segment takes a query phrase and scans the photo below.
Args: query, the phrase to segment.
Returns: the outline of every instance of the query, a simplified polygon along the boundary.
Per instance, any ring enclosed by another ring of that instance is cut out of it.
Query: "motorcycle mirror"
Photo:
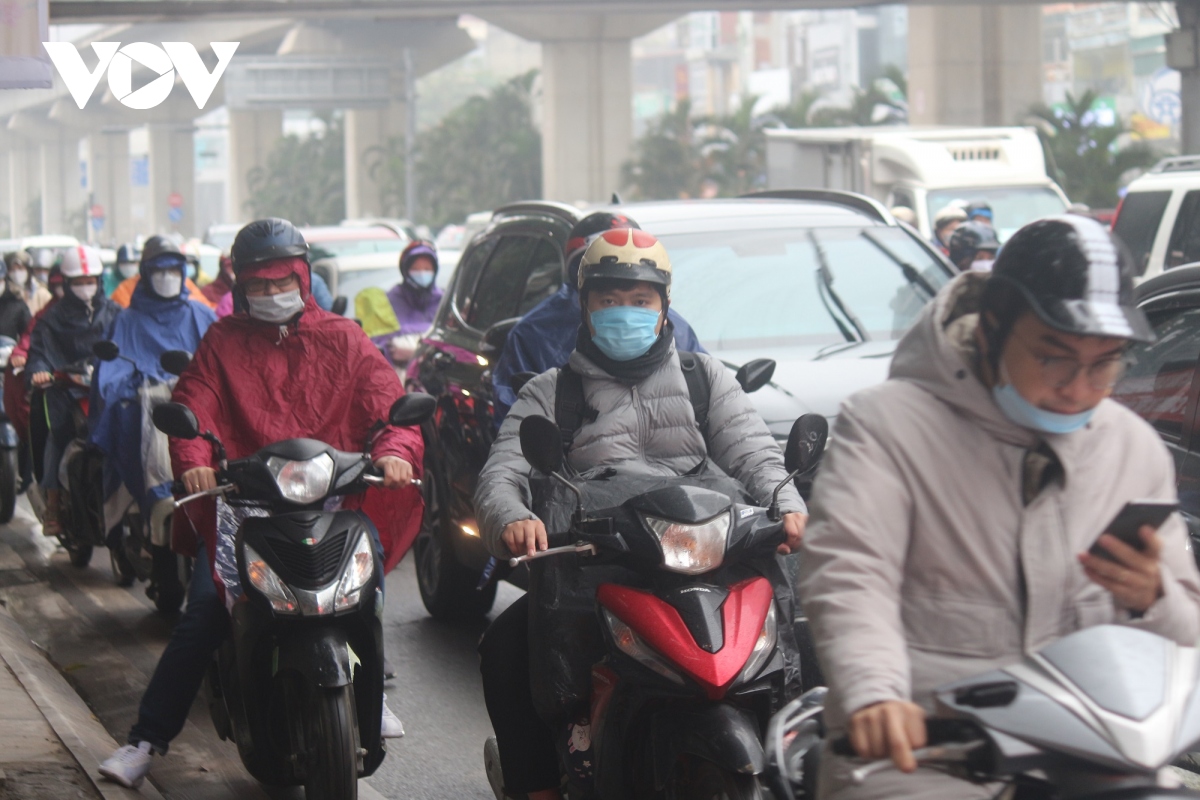
[[[332,313],[336,314],[340,316],[345,316],[345,313],[348,307],[348,299],[345,295],[340,295],[334,299],[331,309]]]
[[[390,408],[388,420],[391,425],[401,427],[419,425],[431,418],[436,408],[437,403],[436,399],[427,394],[413,392],[400,397]]]
[[[521,318],[509,318],[497,322],[489,327],[481,337],[479,348],[482,355],[493,361],[497,360],[506,343],[509,332],[519,322]]]
[[[191,354],[185,351],[179,350],[170,350],[163,353],[160,357],[160,364],[167,373],[178,376],[181,375],[191,361]]]
[[[551,475],[560,471],[563,465],[562,439],[558,426],[548,418],[540,415],[533,415],[522,420],[519,433],[522,454],[530,465],[547,475]]]
[[[756,359],[742,365],[736,372],[736,379],[745,393],[754,393],[771,381],[777,365],[773,359]]]
[[[107,340],[102,340],[96,342],[92,347],[92,353],[100,360],[106,362],[110,362],[115,360],[120,357],[120,350],[118,345],[111,341]]]
[[[152,420],[156,428],[170,437],[182,439],[194,439],[200,436],[199,423],[194,413],[187,406],[177,403],[166,403],[154,408],[152,412]]]
[[[819,463],[825,449],[829,428],[827,419],[821,414],[809,413],[798,418],[791,429],[785,451],[785,468],[790,472],[801,474],[808,472]]]

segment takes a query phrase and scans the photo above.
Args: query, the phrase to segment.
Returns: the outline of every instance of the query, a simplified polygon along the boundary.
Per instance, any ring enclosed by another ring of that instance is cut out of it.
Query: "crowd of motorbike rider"
[[[930,303],[898,345],[887,382],[852,395],[843,405],[807,505],[791,484],[778,495],[786,541],[768,560],[800,553],[799,585],[793,587],[767,562],[779,603],[802,603],[829,688],[825,721],[864,758],[891,758],[897,769],[851,781],[854,760],[825,749],[820,760],[821,798],[988,797],[996,792],[918,765],[912,751],[925,743],[933,687],[1014,661],[1077,629],[1111,623],[1143,628],[1190,647],[1200,636],[1200,578],[1178,513],[1157,529],[1142,527],[1140,550],[1104,533],[1105,525],[1127,500],[1176,498],[1172,459],[1151,426],[1108,397],[1124,371],[1128,349],[1155,337],[1133,298],[1133,270],[1125,249],[1094,219],[1069,214],[1028,224],[1000,247],[986,206],[946,209],[935,220],[937,243],[961,271]],[[436,252],[426,243],[410,246],[401,259],[401,284],[386,296],[398,327],[370,338],[358,324],[320,308],[303,238],[289,222],[269,218],[240,230],[216,291],[197,304],[186,283],[184,257],[164,241],[144,248],[126,312],[97,290],[98,271],[85,248],[60,263],[63,296],[36,310],[26,283],[31,265],[18,254],[6,258],[5,296],[0,297],[0,335],[32,334],[24,368],[44,394],[52,432],[66,424],[51,393],[54,373],[107,335],[148,375],[169,381],[151,362],[167,348],[196,353],[172,391],[237,459],[281,438],[310,437],[351,452],[374,435],[371,456],[389,488],[404,488],[421,473],[424,443],[416,428],[371,427],[403,391],[394,367],[410,356],[407,302],[426,310],[437,269]],[[671,307],[672,263],[665,246],[627,217],[598,211],[578,223],[566,248],[563,286],[514,327],[495,372],[497,433],[474,497],[480,535],[494,557],[530,556],[549,547],[547,527],[530,506],[532,469],[522,452],[521,422],[536,415],[574,423],[561,434],[565,462],[576,475],[604,468],[637,477],[679,476],[704,463],[733,477],[764,507],[786,474],[782,452],[744,391]],[[177,514],[175,545],[197,559],[187,604],[142,700],[128,743],[101,766],[102,775],[135,788],[178,733],[230,618],[214,502]],[[558,799],[564,771],[585,784],[594,765],[586,706],[548,720],[537,711],[530,679],[530,648],[555,646],[531,638],[527,595],[495,617],[480,643],[484,695],[497,737],[505,794]],[[132,367],[101,366],[101,437],[121,471],[122,403],[130,401]],[[216,488],[218,459],[208,441],[171,439],[171,463],[187,494]],[[421,503],[411,487],[365,510],[375,519],[413,516]],[[61,439],[50,436],[41,480],[53,491]],[[384,699],[383,736],[404,734]],[[219,319],[208,308],[214,294],[232,310]],[[696,403],[696,376],[705,385],[703,414]],[[1086,552],[1097,538],[1110,559]]]

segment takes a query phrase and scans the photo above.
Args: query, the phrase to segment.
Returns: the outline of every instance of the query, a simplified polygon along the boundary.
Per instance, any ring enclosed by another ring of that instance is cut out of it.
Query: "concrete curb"
[[[38,709],[104,800],[162,800],[162,795],[147,781],[137,792],[100,779],[97,769],[100,763],[119,746],[74,690],[43,654],[36,649],[21,627],[6,609],[0,606],[0,657],[8,666]]]

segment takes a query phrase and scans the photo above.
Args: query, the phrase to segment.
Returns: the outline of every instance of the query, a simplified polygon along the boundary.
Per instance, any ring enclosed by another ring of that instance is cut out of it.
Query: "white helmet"
[[[103,268],[98,248],[81,245],[76,247],[65,249],[62,259],[60,268],[65,279],[69,279],[81,277],[98,277],[102,274]]]

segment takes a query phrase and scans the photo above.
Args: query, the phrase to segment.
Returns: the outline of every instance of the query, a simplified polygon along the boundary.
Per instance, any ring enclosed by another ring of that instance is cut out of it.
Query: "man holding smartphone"
[[[1171,514],[1158,529],[1144,524],[1129,544],[1104,531],[1130,500],[1176,501],[1173,461],[1153,429],[1132,412],[1107,398],[1122,374],[1127,343],[1154,339],[1149,323],[1134,305],[1130,260],[1101,225],[1085,217],[1065,216],[1031,223],[1011,237],[989,274],[965,273],[942,290],[898,347],[888,382],[852,396],[841,409],[812,499],[799,587],[830,689],[826,712],[834,737],[845,732],[860,757],[892,759],[898,769],[874,774],[859,786],[848,779],[853,764],[827,750],[823,754],[819,794],[825,798],[985,798],[997,788],[970,784],[918,767],[911,752],[924,744],[934,687],[1010,664],[1076,630],[1109,622],[1141,627],[1192,647],[1200,636],[1200,581],[1179,514]],[[1095,543],[1112,559],[1088,551]]]

